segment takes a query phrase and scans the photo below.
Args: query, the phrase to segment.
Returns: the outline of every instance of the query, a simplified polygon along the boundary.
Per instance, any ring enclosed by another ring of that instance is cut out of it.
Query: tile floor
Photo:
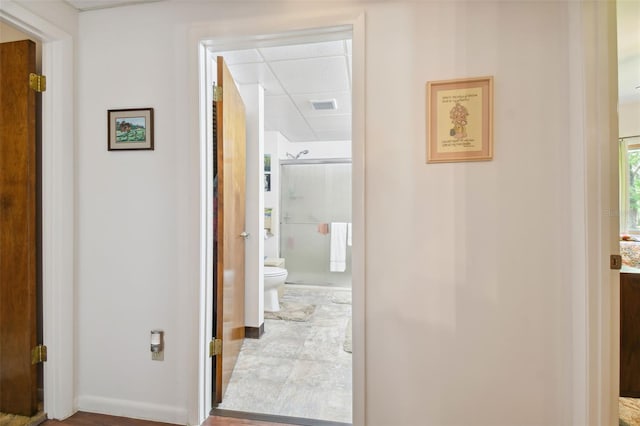
[[[350,289],[287,284],[281,300],[316,305],[315,311],[306,322],[265,319],[265,331],[261,339],[245,339],[240,355],[222,403],[217,407],[221,409],[348,423],[352,422],[352,355],[344,350],[351,316]]]
[[[620,397],[619,400],[619,426],[636,426],[640,425],[640,399],[632,398],[628,398]]]

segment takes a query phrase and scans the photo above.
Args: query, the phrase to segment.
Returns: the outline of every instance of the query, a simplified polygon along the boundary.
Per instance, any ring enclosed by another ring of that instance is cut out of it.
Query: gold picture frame
[[[427,163],[479,161],[493,160],[493,136],[492,131],[493,109],[493,76],[452,80],[434,81],[427,82]]]

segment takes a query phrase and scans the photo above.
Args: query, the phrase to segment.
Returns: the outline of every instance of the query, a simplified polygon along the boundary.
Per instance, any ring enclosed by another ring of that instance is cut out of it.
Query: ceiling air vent
[[[312,100],[310,101],[313,109],[317,111],[336,110],[337,108],[337,104],[336,99],[331,99],[329,100]]]

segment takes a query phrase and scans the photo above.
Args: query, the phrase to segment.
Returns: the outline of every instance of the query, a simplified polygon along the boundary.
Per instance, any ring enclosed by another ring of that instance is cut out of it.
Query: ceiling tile
[[[307,117],[330,115],[336,115],[351,114],[351,93],[347,91],[345,92],[330,92],[310,94],[306,94],[292,95],[293,100],[302,114]],[[337,106],[337,110],[314,110],[311,105],[311,101],[316,101],[329,100],[335,98]]]
[[[267,61],[275,61],[296,59],[320,57],[343,55],[345,54],[345,49],[343,41],[334,41],[330,42],[325,42],[299,45],[281,46],[262,48],[259,50]]]
[[[217,52],[213,53],[214,56],[223,56],[225,61],[228,66],[231,65],[264,62],[262,58],[257,49],[246,49],[244,50],[237,50],[233,51]]]
[[[260,83],[263,87],[265,91],[265,95],[279,95],[285,93],[279,83],[269,68],[263,63],[254,63],[250,64],[229,65],[229,69],[233,77],[237,84],[251,84]]]
[[[275,62],[270,65],[272,69],[278,79],[289,94],[315,93],[322,92],[350,91],[347,65],[342,55],[337,57],[306,59]]]
[[[310,141],[315,140],[315,136],[306,121],[288,96],[265,96],[265,130],[274,130],[279,131],[288,139],[293,142]]]
[[[319,131],[315,132],[317,141],[350,141],[352,138],[352,134],[350,129],[348,130],[341,130]]]
[[[308,117],[307,121],[311,127],[315,132],[321,131],[338,130],[342,131],[351,129],[351,115],[332,115],[330,116],[322,116]]]
[[[619,101],[622,103],[628,103],[640,101],[640,89],[635,89],[640,86],[640,55],[639,55],[625,59],[619,63],[618,78]]]
[[[220,52],[215,54],[224,56],[232,75],[239,85],[260,83],[265,89],[265,129],[279,131],[292,142],[302,142],[324,140],[351,140],[351,125],[350,121],[351,107],[350,57],[347,53],[351,46],[350,42],[339,40],[330,42],[305,44],[293,46],[247,49]],[[310,100],[336,99],[338,110],[318,111],[312,109]],[[325,117],[337,117],[332,120]]]

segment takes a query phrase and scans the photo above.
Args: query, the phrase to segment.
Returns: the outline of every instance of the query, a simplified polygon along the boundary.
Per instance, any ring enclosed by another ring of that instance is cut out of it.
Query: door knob
[[[250,234],[245,231],[243,231],[240,235],[242,238],[246,240],[249,236]]]

